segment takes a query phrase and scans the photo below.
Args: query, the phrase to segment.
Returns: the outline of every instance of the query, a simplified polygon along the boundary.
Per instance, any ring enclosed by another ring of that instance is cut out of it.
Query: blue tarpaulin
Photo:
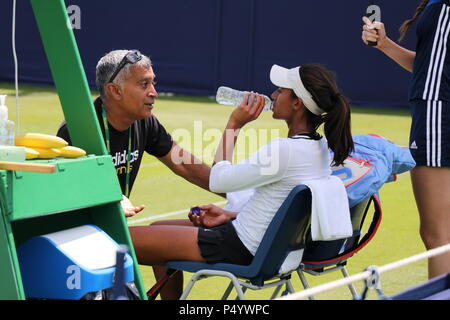
[[[169,0],[135,1],[103,0],[65,0],[67,6],[77,6],[79,13],[74,32],[90,87],[95,89],[95,67],[98,60],[107,52],[114,49],[138,49],[152,59],[157,77],[157,91],[191,95],[214,95],[218,86],[222,85],[269,94],[274,90],[269,80],[270,67],[274,64],[291,67],[306,63],[321,63],[336,73],[341,89],[354,105],[381,107],[408,107],[408,88],[411,75],[378,51],[364,45],[361,39],[362,18],[369,1],[361,0],[331,1],[279,0]],[[53,83],[29,0],[19,0],[17,4],[17,25],[16,35],[20,82],[49,85]],[[0,81],[12,82],[14,78],[14,69],[11,42],[12,0],[5,0],[0,2]],[[375,2],[381,9],[383,21],[391,38],[397,39],[399,27],[404,20],[412,15],[419,1],[402,0],[398,1],[380,0]],[[415,32],[414,28],[403,45],[414,50]]]

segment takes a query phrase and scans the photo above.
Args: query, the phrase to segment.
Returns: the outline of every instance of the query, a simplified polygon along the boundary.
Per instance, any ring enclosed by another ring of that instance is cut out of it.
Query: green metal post
[[[107,154],[106,147],[101,135],[100,127],[96,118],[94,109],[87,81],[73,31],[68,22],[68,17],[65,5],[63,0],[31,0],[32,6],[41,37],[55,84],[60,100],[73,144],[78,147],[82,148],[90,154],[102,155]]]
[[[0,300],[17,300],[25,299],[24,291],[20,274],[17,267],[18,265],[17,256],[15,253],[15,245],[13,240],[12,242],[12,234],[9,223],[7,221],[2,209],[0,209],[0,263],[1,267],[0,278],[0,283],[2,287],[0,290]]]

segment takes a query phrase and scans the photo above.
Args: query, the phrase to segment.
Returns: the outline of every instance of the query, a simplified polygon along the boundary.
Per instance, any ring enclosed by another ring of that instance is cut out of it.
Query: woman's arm
[[[256,119],[260,114],[264,106],[264,98],[251,93],[249,101],[247,99],[248,93],[239,107],[235,109],[231,115],[215,156],[215,162],[211,170],[209,182],[209,187],[212,192],[217,192],[224,193],[259,187],[279,180],[283,177],[286,170],[289,156],[289,150],[278,138],[263,147],[250,158],[242,162],[233,165],[231,162],[235,145],[239,131],[245,124]],[[255,105],[252,104],[256,101]]]
[[[380,22],[376,22],[372,23],[367,17],[363,17],[364,24],[363,29],[362,35],[362,39],[367,45],[369,41],[376,42],[378,43],[375,47],[384,53],[402,67],[408,71],[412,73],[416,53],[401,46],[396,43],[387,37],[385,29],[384,24]]]
[[[211,191],[224,193],[238,191],[248,189],[253,189],[281,180],[285,174],[289,161],[289,145],[282,139],[275,139],[261,148],[254,154],[246,160],[236,164],[232,164],[228,161],[221,161],[211,168],[211,172],[209,186]]]
[[[387,39],[379,49],[398,64],[405,69],[410,72],[412,72],[416,53],[412,51],[400,46],[389,38]]]
[[[233,154],[236,142],[241,128],[246,124],[258,118],[262,111],[264,106],[264,98],[260,95],[253,93],[247,93],[244,97],[243,101],[240,106],[235,109],[230,116],[215,155],[213,166],[218,162],[226,160],[232,162]]]

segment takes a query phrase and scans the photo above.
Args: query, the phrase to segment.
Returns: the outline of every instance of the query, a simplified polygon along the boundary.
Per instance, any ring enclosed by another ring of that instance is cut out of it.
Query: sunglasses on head
[[[141,53],[137,50],[130,50],[124,57],[119,64],[109,80],[109,83],[112,83],[118,74],[121,70],[127,63],[131,64],[135,64],[136,63],[142,59]]]

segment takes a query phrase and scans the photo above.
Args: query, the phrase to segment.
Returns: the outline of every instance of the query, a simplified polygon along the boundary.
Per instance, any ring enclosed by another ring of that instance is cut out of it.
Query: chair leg
[[[244,300],[246,299],[244,293],[238,280],[234,275],[229,272],[221,271],[200,270],[193,275],[180,298],[180,300],[185,300],[190,292],[194,284],[197,280],[202,279],[213,276],[219,276],[228,277],[231,281],[231,283],[225,292],[224,296],[228,297],[230,291],[233,286],[236,290],[238,295],[237,299]]]
[[[227,300],[234,286],[232,281],[231,280],[225,292],[224,293],[224,294],[221,299],[222,300]]]
[[[301,281],[304,288],[305,289],[309,289],[310,287],[308,283],[306,278],[301,270],[297,270],[297,272],[299,276]],[[315,300],[314,296],[309,296],[308,299],[311,300]]]
[[[199,273],[195,273],[190,280],[188,284],[180,297],[179,301],[180,300],[186,300],[191,290],[195,283],[202,275]]]
[[[239,286],[239,289],[240,287],[242,291],[242,295],[241,296],[238,291],[238,294],[235,299],[236,300],[244,300],[246,299],[244,295],[248,288],[244,286]],[[245,298],[242,298],[243,297]]]
[[[289,279],[286,284],[286,289],[289,294],[291,294],[295,293],[295,290],[293,286],[291,281]]]
[[[238,295],[235,300],[246,300],[244,293],[247,289],[245,286],[242,290],[242,288],[238,280],[233,276],[233,278],[230,277],[230,278],[232,282],[233,283]]]
[[[287,279],[286,282],[286,288],[281,294],[282,298],[284,296],[288,296],[286,295],[291,294],[295,293],[295,290],[290,279]],[[280,285],[279,287],[280,289],[282,285]]]
[[[271,300],[275,299],[276,297],[279,293],[281,289],[283,284],[281,284],[277,286],[271,296],[270,299]]]
[[[359,296],[352,282],[348,286],[349,289],[351,293],[353,298],[355,299]],[[349,274],[345,266],[343,266],[341,270],[342,273],[344,277],[345,278],[349,277]]]

